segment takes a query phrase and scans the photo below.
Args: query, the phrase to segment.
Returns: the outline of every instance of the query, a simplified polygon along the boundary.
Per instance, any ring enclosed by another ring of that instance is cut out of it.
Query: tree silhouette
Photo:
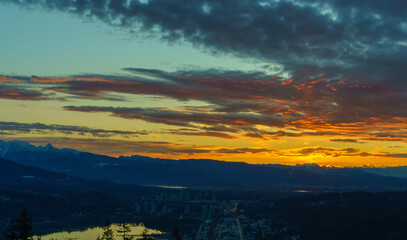
[[[131,231],[130,227],[128,223],[123,223],[119,225],[119,229],[115,231],[117,231],[120,235],[118,236],[121,236],[123,240],[132,240],[133,238],[134,237],[129,235],[129,234]]]
[[[32,227],[32,219],[28,217],[28,214],[25,208],[21,213],[19,218],[17,219],[17,223],[19,227],[19,236],[21,240],[25,240],[32,239],[33,234]]]
[[[172,235],[170,239],[175,240],[182,240],[182,238],[179,232],[179,230],[177,226],[175,226],[173,230]]]
[[[6,240],[17,240],[19,236],[18,229],[18,227],[16,219],[12,218],[9,223],[6,229],[3,233],[4,236]]]
[[[16,219],[12,218],[8,226],[3,234],[6,240],[31,240],[33,236],[32,225],[32,219],[29,218],[26,209],[24,209],[20,214],[20,216]]]
[[[105,226],[103,228],[103,233],[101,239],[104,240],[112,240],[116,239],[114,237],[114,232],[111,227],[111,222],[110,224],[109,220],[106,220]]]

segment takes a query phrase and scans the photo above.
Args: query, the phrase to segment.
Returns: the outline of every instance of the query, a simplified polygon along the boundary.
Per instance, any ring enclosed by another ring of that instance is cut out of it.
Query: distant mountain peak
[[[61,149],[55,147],[50,143],[49,143],[44,146],[36,146],[31,144],[27,142],[16,140],[10,141],[6,141],[0,140],[0,157],[4,158],[7,153],[12,152],[23,152],[27,151],[31,152],[35,151],[36,152],[62,152],[67,153],[78,154],[77,150],[65,148]]]
[[[53,149],[54,149],[53,145],[50,143],[46,144],[43,148],[43,150],[48,151],[52,150]]]
[[[22,151],[31,150],[36,147],[26,142],[16,140],[10,141],[4,141],[0,140],[0,156],[3,157],[10,151]]]

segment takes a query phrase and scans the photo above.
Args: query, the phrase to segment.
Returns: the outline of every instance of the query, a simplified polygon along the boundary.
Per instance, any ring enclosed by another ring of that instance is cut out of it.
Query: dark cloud
[[[92,128],[81,126],[60,125],[56,124],[29,123],[6,122],[0,121],[0,128],[3,132],[3,134],[26,133],[47,134],[61,133],[69,135],[75,134],[82,135],[90,135],[96,137],[108,137],[116,135],[127,137],[141,135],[146,135],[149,133],[146,131],[132,131],[110,130]]]
[[[356,139],[351,139],[341,138],[339,139],[330,139],[329,141],[335,142],[350,143],[356,143],[363,144],[367,142],[360,142],[360,141]]]
[[[230,113],[223,113],[213,114],[210,112],[206,113],[177,111],[178,110],[172,110],[168,108],[123,108],[105,107],[83,106],[67,106],[63,108],[70,111],[91,112],[110,112],[114,116],[129,119],[139,119],[154,123],[160,123],[178,126],[187,126],[194,127],[194,124],[202,124],[209,125],[221,123],[237,127],[244,127],[250,125],[257,125],[274,126],[278,124],[282,126],[280,122],[273,122],[272,119],[268,119],[263,116],[250,114]]]
[[[334,136],[341,135],[341,133],[332,131],[290,131],[292,132],[282,130],[274,131],[275,132],[268,131],[264,131],[252,128],[251,130],[250,128],[245,130],[249,132],[245,135],[249,137],[260,138],[269,138],[271,137],[277,139],[280,137],[297,137],[316,136]]]
[[[185,131],[179,130],[173,131],[175,130],[169,132],[172,133],[170,134],[189,136],[211,137],[215,137],[227,139],[237,139],[237,137],[226,133],[221,132],[209,131]]]
[[[5,132],[0,132],[0,136],[15,135],[13,133]]]
[[[396,158],[407,158],[407,153],[385,153],[387,154],[379,155],[377,156],[382,156]]]
[[[308,148],[296,149],[277,151],[278,154],[282,156],[293,157],[300,157],[313,156],[317,155],[327,157],[376,157],[397,158],[407,158],[407,153],[399,153],[377,152],[367,152],[360,149],[354,148],[340,148],[318,147],[310,147]]]
[[[218,149],[214,152],[218,153],[235,154],[244,154],[251,153],[249,154],[264,153],[269,153],[275,151],[273,150],[272,150],[264,148],[221,148],[223,149]]]
[[[33,90],[13,87],[0,85],[0,99],[20,100],[31,101],[56,100],[55,99],[55,94],[47,94],[37,90]]]
[[[355,1],[332,0],[328,1],[316,0],[296,1],[286,0],[276,1],[228,0],[197,0],[182,2],[175,0],[151,0],[146,3],[138,0],[82,0],[74,1],[52,0],[2,0],[2,2],[16,4],[28,8],[39,8],[66,12],[86,18],[98,19],[108,24],[124,28],[140,36],[149,37],[154,36],[168,42],[189,43],[206,51],[259,59],[281,63],[289,70],[301,69],[312,69],[313,75],[322,70],[338,77],[343,76],[372,79],[390,80],[401,84],[405,81],[407,59],[405,11],[407,4],[404,0],[365,0]]]
[[[317,155],[327,157],[362,157],[375,156],[379,154],[375,155],[371,153],[362,151],[362,150],[354,148],[340,148],[318,147],[307,147],[309,148],[295,149],[294,149],[286,151],[281,151],[280,154],[285,156],[298,157],[314,156]]]
[[[407,133],[404,129],[406,128],[395,128],[394,131],[387,131],[371,132],[364,138],[362,138],[363,140],[390,141],[407,142]]]

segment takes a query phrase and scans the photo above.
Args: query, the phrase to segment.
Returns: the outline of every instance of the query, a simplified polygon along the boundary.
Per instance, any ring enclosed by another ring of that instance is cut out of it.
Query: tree
[[[133,238],[134,237],[129,235],[129,234],[131,231],[129,224],[125,223],[123,223],[119,225],[119,229],[117,230],[116,230],[120,235],[123,239],[124,240],[132,240]]]
[[[179,230],[177,226],[175,226],[173,230],[172,235],[170,239],[175,240],[182,240],[182,238],[179,232]]]
[[[17,240],[19,236],[18,229],[18,227],[16,219],[12,218],[9,223],[6,229],[3,233],[5,240]]]
[[[26,209],[24,209],[20,214],[20,216],[16,219],[12,218],[8,226],[3,234],[4,235],[6,240],[32,240],[33,234],[34,236],[32,229],[32,219],[29,218]]]
[[[109,220],[106,220],[105,226],[103,227],[103,231],[101,239],[104,240],[112,240],[116,239],[114,237],[114,232],[111,227],[111,222],[110,224]]]
[[[32,239],[33,235],[34,235],[32,229],[32,219],[28,217],[28,214],[25,208],[21,213],[19,218],[17,219],[17,223],[19,227],[19,239],[22,240],[27,240]]]
[[[151,236],[152,235],[148,233],[148,229],[146,228],[144,228],[143,232],[141,234],[141,240],[151,240],[155,239]]]

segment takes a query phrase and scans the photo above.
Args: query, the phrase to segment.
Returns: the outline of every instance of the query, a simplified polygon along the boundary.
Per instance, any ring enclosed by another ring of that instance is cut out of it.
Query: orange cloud
[[[23,81],[16,78],[13,78],[4,76],[0,76],[0,83],[22,83]]]
[[[31,101],[35,101],[50,100],[55,99],[53,93],[49,94],[45,94],[40,91],[35,90],[21,89],[3,86],[1,87],[0,88],[0,99],[18,100]]]
[[[43,77],[37,77],[33,76],[32,78],[31,76],[31,81],[41,83],[63,83],[68,82],[73,80],[70,78],[63,77],[59,78]]]

